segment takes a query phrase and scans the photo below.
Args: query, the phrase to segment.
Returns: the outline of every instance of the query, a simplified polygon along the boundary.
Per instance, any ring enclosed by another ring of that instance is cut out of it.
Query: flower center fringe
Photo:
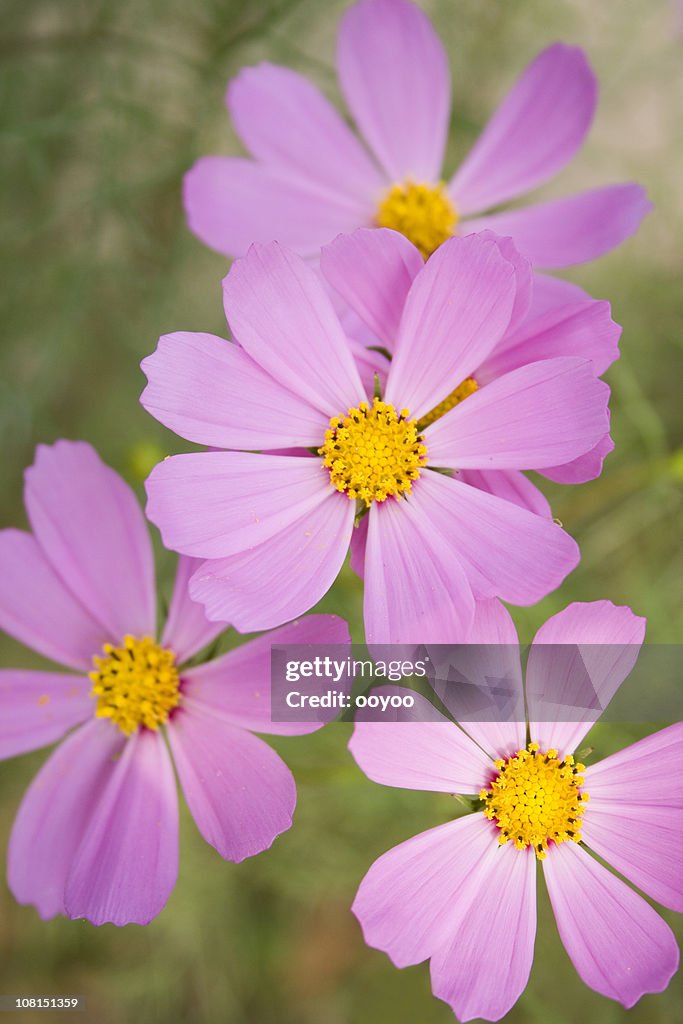
[[[427,450],[414,420],[408,420],[409,412],[404,408],[399,414],[392,405],[375,398],[371,407],[365,402],[348,410],[345,417],[333,417],[325,434],[325,442],[318,452],[323,458],[323,465],[329,470],[331,482],[338,491],[345,492],[350,499],[360,499],[368,506],[374,501],[382,502],[391,496],[398,498],[411,491],[413,481],[419,477],[421,467],[425,465]]]
[[[376,217],[376,226],[394,229],[407,237],[426,259],[444,242],[453,235],[459,218],[455,207],[448,196],[443,182],[435,185],[409,181],[391,187],[380,202]]]
[[[490,787],[479,792],[484,805],[484,813],[501,831],[498,841],[502,845],[511,840],[518,850],[533,846],[539,861],[545,858],[549,842],[581,841],[580,826],[588,794],[579,790],[583,783],[584,765],[575,762],[571,754],[559,762],[557,750],[549,749],[544,754],[540,752],[538,743],[530,743],[528,747],[507,760],[499,760],[494,763],[499,772]]]
[[[478,390],[478,385],[476,381],[473,377],[468,377],[451,392],[448,396],[421,419],[419,423],[419,429],[423,431],[427,427],[450,411],[467,398],[473,394]]]
[[[170,711],[180,704],[179,679],[173,651],[161,647],[148,637],[139,639],[127,634],[121,647],[105,644],[103,648],[104,656],[93,656],[95,671],[88,673],[94,685],[90,695],[97,699],[96,717],[109,718],[125,735],[131,735],[140,725],[155,731],[167,721]]]

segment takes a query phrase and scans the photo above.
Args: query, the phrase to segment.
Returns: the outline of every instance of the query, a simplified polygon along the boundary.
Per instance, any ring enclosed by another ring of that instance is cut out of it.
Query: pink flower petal
[[[364,399],[365,395],[345,336],[319,273],[292,252],[274,243],[267,246],[253,245],[244,259],[236,262],[223,282],[225,312],[235,336],[246,350],[275,380],[329,417],[341,414]]]
[[[370,946],[384,951],[399,968],[419,963],[436,953],[452,937],[452,917],[459,918],[457,907],[471,875],[493,845],[490,823],[479,814],[459,818],[415,836],[383,854],[371,867],[360,884],[352,909],[361,925],[365,942]]]
[[[676,723],[643,739],[588,767],[585,773],[586,787],[590,792],[591,800],[610,802],[620,801],[628,788],[628,802],[662,807],[677,806],[683,795],[683,774],[677,771],[666,775],[665,786],[662,781],[662,773],[681,753],[681,723]]]
[[[508,328],[506,333],[515,332],[520,324],[527,318],[533,297],[534,275],[531,263],[517,249],[512,238],[508,237],[500,237],[491,231],[484,230],[477,235],[481,239],[493,240],[497,245],[502,256],[511,263],[514,269],[516,278],[516,294]]]
[[[582,50],[558,43],[543,50],[525,70],[491,119],[477,142],[451,181],[449,189],[459,212],[466,215],[487,209],[527,192],[551,178],[571,160],[583,141],[592,120],[597,100],[597,82]]]
[[[207,711],[190,699],[168,725],[168,736],[185,798],[201,834],[226,860],[239,862],[270,847],[277,836],[291,827],[296,799],[296,789],[293,776],[281,758],[265,742],[233,724],[216,711]]]
[[[355,511],[354,504],[335,491],[330,491],[330,495],[309,514],[293,522],[279,533],[256,547],[222,559],[204,562],[191,581],[190,592],[192,598],[203,603],[209,618],[231,623],[242,632],[252,632],[274,628],[305,613],[323,597],[338,575],[348,550]]]
[[[388,499],[381,507],[375,505],[370,509],[364,574],[365,585],[364,614],[366,638],[369,643],[442,643],[463,642],[471,624],[474,606],[472,590],[460,560],[450,544],[448,535],[442,535],[431,520],[421,478],[407,500]]]
[[[229,86],[226,99],[236,131],[248,150],[261,164],[336,194],[351,198],[372,208],[383,181],[377,169],[357,139],[336,110],[309,80],[291,69],[265,62],[256,66],[243,68]]]
[[[544,360],[520,367],[491,382],[428,427],[424,434],[430,465],[459,469],[536,469],[570,461],[591,450],[609,430],[607,407],[610,387],[595,377],[591,363],[586,360],[568,357]]]
[[[267,243],[275,239],[307,257],[317,257],[320,245],[344,231],[351,231],[359,225],[370,222],[373,210],[354,199],[331,193],[302,180],[248,159],[220,156],[209,156],[199,159],[185,175],[183,183],[183,202],[189,227],[203,243],[228,257],[243,257],[253,242]]]
[[[353,529],[350,544],[350,564],[353,571],[359,578],[363,579],[365,570],[365,558],[367,542],[367,536],[369,519],[366,514]]]
[[[189,598],[189,580],[202,562],[186,556],[179,556],[172,597],[162,636],[162,645],[169,647],[175,652],[177,664],[181,664],[214,640],[225,628],[225,624],[208,621],[202,606]]]
[[[496,240],[468,236],[451,238],[437,250],[416,278],[409,292],[401,320],[398,340],[388,379],[385,398],[399,409],[408,406],[411,416],[419,418],[432,409],[477,368],[500,341],[509,325],[517,294],[517,265],[504,257]]]
[[[630,1009],[644,994],[664,991],[677,967],[679,960],[678,948],[671,929],[649,904],[577,845],[568,842],[552,848],[543,864],[545,879],[562,941],[579,975],[588,986]]]
[[[0,671],[0,704],[3,710],[0,722],[0,759],[7,758],[48,745],[63,736],[65,732],[89,718],[94,712],[95,705],[89,694],[91,687],[89,680],[83,676],[9,669]]]
[[[479,856],[471,863],[471,850],[467,850],[467,864],[473,865],[464,878],[450,911],[449,936],[432,957],[430,970],[434,995],[447,1003],[462,1023],[479,1017],[496,1022],[505,1016],[525,989],[532,966],[536,928],[536,859],[532,850],[517,851],[510,842],[502,847],[497,844],[497,830],[482,816],[476,815],[477,831],[472,824],[468,838]],[[460,848],[458,860],[466,859]],[[453,867],[460,873],[457,860]]]
[[[637,230],[643,218],[653,207],[644,190],[638,185],[626,183],[587,191],[568,198],[531,205],[520,209],[484,217],[466,223],[467,230],[478,231],[488,228],[501,235],[510,235],[521,252],[529,258],[535,266],[552,269],[589,261],[603,255],[619,245]]]
[[[480,385],[514,369],[536,361],[566,356],[580,357],[591,361],[596,376],[601,376],[619,356],[618,343],[622,328],[612,320],[610,305],[606,302],[589,300],[585,302],[553,307],[543,314],[528,317],[517,330],[508,333],[500,344],[477,371],[477,380]]]
[[[64,584],[50,564],[33,536],[23,531],[9,529],[0,531],[0,560],[2,564],[0,575],[0,627],[21,642],[26,644],[46,657],[70,667],[89,670],[93,667],[92,656],[101,652],[102,644],[114,638],[103,626],[94,620],[86,609]]]
[[[267,734],[298,735],[313,732],[322,727],[323,721],[277,722],[272,720],[271,693],[271,651],[274,646],[317,644],[331,645],[351,644],[348,627],[343,620],[333,615],[311,615],[248,642],[220,657],[183,672],[183,694],[209,712],[215,711],[235,726]]]
[[[118,925],[133,923],[146,924],[161,912],[175,884],[178,870],[178,807],[173,767],[162,736],[143,729],[129,738],[94,808],[85,834],[76,854],[67,882],[65,900],[66,913],[73,918],[84,918],[97,925],[109,922]]]
[[[369,395],[373,394],[377,380],[382,392],[385,390],[386,378],[390,362],[381,352],[374,351],[357,342],[353,337],[349,337],[349,346],[352,352],[365,392]]]
[[[475,794],[490,782],[493,761],[458,726],[444,718],[423,698],[415,693],[416,709],[411,720],[395,721],[357,721],[349,745],[349,750],[363,772],[374,782],[392,787],[450,793]],[[398,687],[391,687],[391,691],[400,695],[405,691]]]
[[[344,497],[331,490],[329,475],[317,458],[236,452],[206,452],[184,454],[168,458],[156,466],[146,483],[148,497],[147,516],[160,528],[165,546],[192,556],[204,558],[220,558],[263,543],[295,522],[306,522],[332,495],[343,505]]]
[[[147,525],[135,495],[118,474],[104,464],[91,446],[83,442],[59,441],[52,446],[38,445],[34,464],[25,473],[25,505],[37,540],[57,573],[90,613],[109,632],[112,639],[118,641],[127,633],[153,636],[156,631],[156,602],[153,554]]]
[[[370,329],[383,346],[392,352],[397,338],[404,304],[413,281],[425,264],[420,253],[404,235],[388,229],[359,229],[348,235],[341,235],[321,250],[321,270],[327,281]]]
[[[478,598],[499,597],[514,604],[531,605],[556,588],[579,561],[579,551],[574,541],[557,525],[543,516],[535,515],[510,502],[437,473],[425,471],[419,481],[420,506],[425,528],[433,538],[432,544],[456,551]],[[413,491],[413,499],[418,495],[417,484]],[[457,636],[448,642],[458,642]]]
[[[55,750],[36,776],[25,795],[14,823],[8,849],[8,885],[18,903],[34,905],[44,920],[65,912],[64,897],[68,875],[89,821],[106,788],[125,743],[124,735],[110,723],[97,720],[86,725],[68,738]]]
[[[547,500],[540,490],[520,471],[512,470],[466,470],[458,473],[458,479],[466,483],[518,505],[538,515],[552,518],[552,510]]]
[[[145,409],[159,421],[182,437],[207,446],[253,450],[319,445],[329,424],[329,418],[278,383],[237,345],[208,334],[178,332],[160,338],[156,352],[142,361],[141,367],[149,382],[140,399]]]
[[[538,472],[543,476],[555,482],[565,484],[579,484],[595,479],[601,474],[605,457],[616,447],[609,433],[606,433],[590,451],[567,463],[552,467],[544,467]]]
[[[644,636],[646,620],[634,615],[628,606],[616,606],[608,600],[573,604],[546,621],[536,634],[529,654],[526,676],[526,686],[531,739],[540,743],[542,749],[556,748],[562,756],[573,752],[609,702],[636,662]],[[564,714],[568,720],[556,720]]]
[[[439,39],[426,15],[408,0],[361,0],[345,12],[339,31],[337,57],[339,77],[344,96],[358,127],[392,180],[437,181],[440,176],[450,112],[450,76],[447,57]]]
[[[577,303],[585,302],[591,299],[590,295],[577,284],[536,271],[533,277],[533,291],[529,313],[530,318],[543,315],[554,308]]]
[[[498,599],[475,601],[474,620],[466,643],[450,648],[447,664],[443,663],[443,649],[427,647],[436,676],[432,685],[451,715],[460,725],[493,759],[512,756],[526,745],[526,720],[519,645],[516,629],[509,613]],[[474,720],[473,705],[479,711],[484,696],[491,698],[492,705],[485,721]],[[453,678],[465,680],[471,685],[467,688],[454,684]]]
[[[680,770],[683,759],[683,724],[676,723],[589,767],[585,772],[586,788],[590,798],[581,828],[584,842],[602,858],[645,893],[666,906],[679,911],[683,910],[683,875],[680,862],[683,845],[683,776]]]

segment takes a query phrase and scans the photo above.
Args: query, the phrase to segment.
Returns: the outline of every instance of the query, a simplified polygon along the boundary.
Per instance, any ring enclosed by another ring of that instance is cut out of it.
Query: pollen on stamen
[[[532,846],[538,859],[545,859],[550,842],[557,844],[568,841],[581,842],[581,821],[589,795],[582,791],[584,765],[575,762],[571,754],[559,761],[557,749],[541,751],[538,743],[533,742],[509,759],[494,762],[498,773],[489,787],[480,791],[484,815],[495,824],[500,831],[498,842],[503,845],[510,841],[520,850]]]
[[[444,182],[433,185],[409,180],[391,187],[381,200],[376,215],[376,225],[396,230],[406,236],[427,260],[443,242],[454,234],[459,219],[455,206],[449,197]]]
[[[91,694],[97,701],[95,717],[108,718],[126,735],[130,736],[140,727],[156,730],[167,721],[170,713],[180,702],[180,680],[173,651],[161,647],[149,637],[136,638],[128,634],[119,648],[105,643],[102,656],[93,656],[95,670],[88,674],[93,683]]]
[[[410,492],[426,461],[427,451],[415,421],[409,419],[409,409],[403,409],[397,412],[393,405],[375,398],[371,406],[365,401],[350,409],[346,415],[332,418],[322,446],[317,450],[323,458],[323,465],[329,472],[332,485],[353,500],[359,500],[369,507],[373,501],[383,502],[389,497],[400,498]]]
[[[439,419],[477,391],[479,389],[478,382],[471,376],[466,378],[443,400],[422,418],[419,422],[419,429],[424,430],[431,424]]]

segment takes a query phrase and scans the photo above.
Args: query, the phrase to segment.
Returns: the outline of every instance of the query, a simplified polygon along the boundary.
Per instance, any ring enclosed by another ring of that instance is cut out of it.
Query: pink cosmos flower
[[[453,177],[444,182],[443,160],[450,116],[451,89],[447,55],[426,14],[407,0],[360,0],[344,14],[339,33],[337,63],[341,90],[370,155],[337,112],[312,83],[295,71],[267,63],[244,69],[229,87],[226,100],[235,128],[253,159],[212,156],[201,158],[184,178],[184,201],[190,227],[204,243],[229,256],[242,256],[253,241],[277,240],[305,256],[317,257],[320,246],[339,234],[363,226],[386,226],[403,232],[427,256],[448,237],[487,228],[513,237],[518,248],[539,268],[560,268],[600,257],[635,232],[650,206],[643,189],[635,184],[613,185],[505,212],[486,213],[548,181],[569,162],[580,147],[593,119],[598,86],[582,50],[557,43],[540,53],[521,76]],[[563,302],[576,288],[546,277],[545,287]]]
[[[359,229],[350,235],[341,235],[322,250],[321,267],[325,280],[355,318],[353,349],[365,385],[371,387],[374,373],[384,382],[391,362],[381,354],[391,357],[395,347],[401,315],[410,287],[423,265],[421,254],[403,235],[387,229]],[[619,356],[618,344],[621,328],[611,319],[609,303],[587,299],[550,305],[544,289],[538,287],[538,275],[531,281],[522,263],[519,270],[530,293],[518,295],[518,314],[498,343],[465,381],[455,380],[447,403],[453,406],[504,374],[537,361],[564,355],[590,359],[596,376],[601,376]],[[476,470],[465,470],[459,475],[462,480],[516,502],[539,514],[552,515],[544,495],[517,470],[493,470],[483,467]],[[540,474],[558,483],[578,483],[599,477],[605,457],[614,447],[608,432],[589,453],[562,465],[539,469]],[[516,255],[510,239],[499,241],[511,259]],[[480,232],[481,238],[495,238],[492,232]]]
[[[149,381],[141,402],[156,418],[191,441],[233,450],[177,455],[158,465],[148,479],[148,514],[169,547],[205,561],[190,582],[190,592],[212,619],[230,621],[244,632],[277,625],[313,606],[329,590],[345,559],[357,517],[368,522],[364,559],[366,636],[371,642],[452,642],[469,630],[476,597],[500,596],[516,604],[531,604],[556,587],[578,561],[578,548],[565,532],[548,518],[452,477],[452,470],[541,468],[569,462],[592,450],[608,431],[606,385],[596,379],[590,360],[564,357],[540,360],[505,373],[443,415],[439,406],[487,357],[526,308],[531,278],[529,266],[507,243],[474,235],[449,239],[417,273],[402,307],[392,360],[381,399],[364,390],[346,338],[317,271],[279,245],[255,246],[232,268],[223,285],[226,314],[238,344],[203,334],[180,333],[161,338],[157,352],[142,362]]]
[[[598,992],[631,1007],[645,993],[663,991],[678,966],[678,948],[669,926],[642,897],[589,854],[591,850],[647,895],[670,908],[683,911],[683,877],[679,868],[683,835],[683,723],[672,725],[585,769],[572,755],[596,718],[593,710],[570,721],[550,721],[544,696],[550,679],[562,687],[563,705],[578,708],[585,699],[586,670],[603,709],[634,666],[646,625],[627,608],[602,601],[570,606],[544,623],[533,642],[526,671],[529,730],[523,720],[452,724],[428,705],[414,708],[412,721],[358,722],[349,746],[355,759],[371,780],[395,787],[479,796],[482,809],[416,836],[381,856],[362,880],[353,908],[368,944],[385,951],[399,968],[430,959],[433,994],[448,1003],[461,1022],[476,1018],[497,1021],[507,1013],[525,989],[532,963],[536,928],[536,868],[540,860],[562,942],[582,980]],[[510,675],[522,709],[524,699],[516,632],[507,612],[496,602],[485,602],[480,608],[472,642],[506,646],[506,665],[517,666]]]
[[[0,675],[0,759],[62,741],[32,782],[19,809],[8,848],[8,885],[19,903],[34,905],[44,919],[62,913],[98,924],[147,923],[162,910],[176,881],[178,865],[178,801],[169,746],[187,803],[202,835],[226,859],[236,862],[265,850],[291,823],[296,797],[294,778],[279,756],[251,731],[294,735],[321,727],[315,723],[278,724],[270,722],[270,649],[272,643],[343,643],[349,640],[345,624],[334,616],[314,616],[252,641],[215,660],[191,667],[182,666],[221,631],[187,595],[187,582],[194,569],[192,560],[181,557],[168,615],[158,640],[153,554],[145,521],[133,493],[88,444],[59,441],[52,447],[39,446],[34,464],[26,473],[25,503],[33,533],[9,529],[0,532],[0,624],[6,631],[70,672],[3,670]]]

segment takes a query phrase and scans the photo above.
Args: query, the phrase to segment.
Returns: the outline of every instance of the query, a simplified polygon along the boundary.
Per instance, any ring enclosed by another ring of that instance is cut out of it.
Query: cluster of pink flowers
[[[273,644],[349,644],[348,626],[334,615],[306,615],[334,584],[347,556],[363,582],[365,638],[371,644],[509,644],[518,704],[525,706],[516,632],[500,601],[529,606],[559,587],[581,554],[526,471],[569,485],[595,479],[611,449],[609,388],[601,377],[617,357],[620,331],[607,304],[544,272],[598,257],[634,233],[650,204],[639,185],[619,184],[508,211],[497,209],[553,177],[580,148],[594,113],[598,86],[582,51],[558,43],[542,52],[521,75],[458,170],[446,182],[441,171],[451,111],[447,55],[426,16],[408,0],[358,0],[342,18],[338,48],[339,83],[360,138],[307,78],[268,63],[244,70],[230,85],[227,100],[234,124],[252,158],[202,157],[185,178],[184,197],[189,225],[202,241],[235,260],[222,284],[231,340],[183,331],[165,335],[145,361],[144,409],[176,434],[207,449],[164,459],[147,479],[147,516],[180,559],[166,622],[159,625],[148,527],[132,492],[86,443],[62,441],[40,449],[26,475],[25,504],[32,532],[0,531],[0,626],[66,671],[5,669],[0,674],[0,758],[60,742],[23,798],[10,840],[7,880],[15,897],[47,918],[61,913],[95,923],[147,923],[164,908],[178,871],[178,808],[174,768],[197,828],[223,858],[237,862],[265,850],[291,825],[297,791],[286,764],[256,733],[304,734],[323,723],[271,721],[270,654]],[[683,835],[682,734],[680,723],[586,769],[572,757],[591,722],[546,722],[530,697],[543,672],[562,672],[568,700],[579,685],[577,662],[538,658],[542,645],[604,645],[592,676],[607,703],[632,667],[645,626],[630,610],[601,601],[570,607],[543,625],[532,648],[526,680],[530,721],[456,724],[414,712],[406,722],[358,722],[349,748],[366,775],[383,784],[472,795],[477,811],[408,841],[380,858],[363,879],[353,907],[369,944],[387,952],[398,967],[430,959],[433,990],[462,1019],[498,1020],[521,995],[534,957],[536,860],[540,859],[564,945],[585,983],[627,1006],[667,985],[679,961],[671,930],[644,900],[588,853],[591,849],[642,891],[667,906],[683,909],[678,853]],[[243,633],[269,631],[216,658],[206,649],[229,625]]]

